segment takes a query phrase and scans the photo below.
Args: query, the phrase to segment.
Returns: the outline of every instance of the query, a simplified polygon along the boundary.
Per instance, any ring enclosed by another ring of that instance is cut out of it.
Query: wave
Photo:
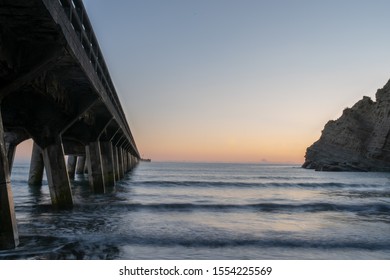
[[[82,243],[86,247],[90,247],[94,244],[101,244],[98,246],[104,246],[108,241],[113,248],[122,244],[131,245],[162,246],[208,247],[229,247],[252,246],[262,248],[306,248],[329,249],[355,249],[378,250],[390,250],[390,242],[388,239],[384,240],[352,240],[341,237],[338,239],[316,238],[312,239],[304,239],[292,236],[280,237],[265,237],[243,236],[229,235],[221,236],[211,235],[206,233],[202,236],[198,235],[184,236],[174,235],[166,235],[162,236],[157,233],[151,234],[138,232],[140,233],[124,234],[113,234],[107,241],[106,237],[92,236],[85,237],[80,236],[78,237],[42,235],[25,235],[20,237],[24,242],[31,243],[29,246],[38,245],[41,243],[48,243],[52,245],[52,250],[60,250],[65,244],[68,248],[71,244]]]
[[[304,240],[300,238],[284,238],[272,237],[274,238],[226,236],[220,237],[206,235],[204,236],[166,236],[143,234],[137,234],[130,235],[112,234],[109,236],[83,236],[63,237],[48,235],[21,235],[21,241],[24,246],[15,250],[2,251],[0,255],[0,259],[50,259],[54,260],[85,259],[121,259],[121,249],[125,246],[133,246],[150,247],[151,255],[160,247],[172,248],[176,247],[200,249],[206,249],[209,254],[213,254],[209,249],[228,249],[237,250],[249,248],[253,250],[272,249],[284,250],[288,249],[297,250],[325,250],[330,252],[334,250],[337,252],[345,250],[352,252],[355,250],[374,252],[386,252],[390,250],[390,242],[386,240],[330,240],[325,238]]]
[[[240,247],[247,246],[260,248],[293,248],[316,249],[352,249],[375,250],[390,250],[390,242],[386,240],[382,241],[356,240],[330,240],[326,239],[314,240],[304,240],[297,238],[284,239],[282,238],[260,238],[220,237],[217,238],[208,236],[202,237],[179,237],[175,236],[170,237],[164,236],[139,236],[135,235],[130,238],[124,237],[126,244],[156,246],[173,246],[196,247],[209,247],[213,248],[222,247]]]
[[[314,212],[331,211],[366,212],[380,212],[389,213],[390,209],[390,205],[386,204],[373,204],[353,205],[343,204],[321,203],[291,204],[268,203],[248,204],[241,205],[237,204],[203,204],[181,203],[174,203],[170,204],[137,204],[129,205],[130,208],[139,209],[176,210],[212,210],[216,211],[221,210],[226,211],[249,210],[254,210],[264,212],[290,211],[297,212]]]
[[[166,187],[184,187],[209,188],[231,187],[238,188],[236,187],[248,188],[271,188],[276,187],[289,188],[293,187],[298,188],[364,188],[383,187],[383,185],[367,184],[343,183],[334,182],[316,183],[307,183],[275,182],[243,182],[221,181],[134,181],[129,184],[136,184],[141,186]],[[272,176],[268,179],[272,180]]]
[[[152,203],[148,204],[140,203],[119,203],[115,204],[77,204],[68,212],[92,213],[98,209],[101,211],[108,211],[120,213],[131,211],[186,212],[196,211],[211,212],[253,212],[298,213],[335,212],[351,212],[359,214],[390,215],[390,205],[386,203],[356,204],[317,203],[290,204],[276,203],[235,204],[206,204],[184,203]],[[32,205],[33,212],[37,212],[41,213],[53,211],[52,205]],[[22,212],[23,206],[18,207]],[[28,211],[25,208],[23,211]]]

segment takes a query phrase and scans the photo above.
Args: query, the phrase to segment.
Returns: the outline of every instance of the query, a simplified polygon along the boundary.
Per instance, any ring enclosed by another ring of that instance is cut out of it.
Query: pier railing
[[[83,4],[81,0],[58,0],[65,12],[72,26],[75,31],[80,42],[87,56],[104,88],[105,89],[110,100],[118,111],[122,122],[125,126],[132,143],[136,145],[130,129],[124,112],[120,102],[113,83],[109,74],[108,68],[106,64],[90,21]]]

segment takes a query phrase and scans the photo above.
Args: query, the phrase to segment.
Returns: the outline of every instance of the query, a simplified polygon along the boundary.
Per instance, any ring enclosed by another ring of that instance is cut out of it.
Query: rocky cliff
[[[364,97],[351,108],[346,108],[340,118],[334,121],[329,121],[325,126],[322,132],[320,139],[307,149],[305,157],[305,162],[302,167],[324,171],[390,171],[390,80],[383,88],[378,90],[376,94],[376,102],[372,101],[370,97]]]

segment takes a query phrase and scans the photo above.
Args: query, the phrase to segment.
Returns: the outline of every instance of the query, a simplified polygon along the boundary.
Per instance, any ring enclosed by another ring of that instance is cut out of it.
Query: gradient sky
[[[350,1],[212,0],[84,0],[85,5],[142,157],[160,161],[289,162],[303,163],[306,148],[318,139],[325,123],[340,116],[344,108],[351,106],[365,95],[374,97],[377,89],[382,87],[390,77],[390,1]]]

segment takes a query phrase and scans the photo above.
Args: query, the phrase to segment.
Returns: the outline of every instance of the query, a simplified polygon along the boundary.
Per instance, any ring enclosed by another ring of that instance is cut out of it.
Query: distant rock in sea
[[[351,108],[346,108],[340,118],[334,121],[329,121],[325,126],[322,132],[320,139],[307,149],[305,157],[305,162],[302,167],[322,171],[390,171],[390,80],[384,87],[376,92],[376,102],[365,96]]]

